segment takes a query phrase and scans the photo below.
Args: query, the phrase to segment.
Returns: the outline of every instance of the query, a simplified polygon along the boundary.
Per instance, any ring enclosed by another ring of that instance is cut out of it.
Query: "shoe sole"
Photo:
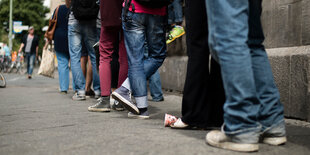
[[[77,101],[85,101],[86,99],[86,97],[82,99],[76,99],[72,98],[72,100]]]
[[[287,138],[285,137],[274,137],[266,138],[266,136],[263,140],[263,143],[276,146],[285,144],[287,142]]]
[[[206,140],[207,144],[208,144],[215,147],[224,149],[229,150],[241,152],[255,152],[259,150],[259,145],[257,144],[244,144],[229,142],[224,142],[220,143],[213,141],[211,137],[208,136],[210,135],[209,132],[206,136]]]
[[[128,114],[128,118],[142,119],[149,119],[150,117],[151,116],[146,116],[136,115]]]
[[[169,126],[173,129],[191,129],[191,127],[189,126],[184,127],[180,127],[172,125]]]
[[[120,111],[124,111],[126,109],[122,108],[116,108],[112,110]]]
[[[112,110],[109,108],[90,108],[89,106],[88,111],[93,112],[109,112]]]
[[[134,105],[128,101],[116,92],[114,92],[113,91],[112,96],[115,100],[119,101],[119,103],[120,103],[129,111],[135,114],[139,114],[139,109]]]
[[[185,34],[185,30],[184,32],[175,37],[169,42],[165,43],[168,44],[172,42],[176,39],[180,37]]]

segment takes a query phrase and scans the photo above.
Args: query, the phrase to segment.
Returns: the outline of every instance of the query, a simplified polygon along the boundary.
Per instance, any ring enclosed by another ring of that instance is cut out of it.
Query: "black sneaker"
[[[109,112],[111,111],[110,104],[110,98],[108,97],[101,97],[97,100],[99,101],[94,105],[88,107],[88,111],[95,112]]]
[[[112,93],[112,97],[124,106],[126,109],[134,114],[139,114],[139,110],[138,108],[133,102],[131,98],[131,94],[129,90],[122,86],[121,87],[117,89]]]
[[[74,101],[79,101],[86,100],[86,98],[85,94],[79,94],[77,91],[72,98]]]
[[[124,111],[125,110],[122,104],[120,104],[116,99],[112,105],[112,109],[118,111]]]

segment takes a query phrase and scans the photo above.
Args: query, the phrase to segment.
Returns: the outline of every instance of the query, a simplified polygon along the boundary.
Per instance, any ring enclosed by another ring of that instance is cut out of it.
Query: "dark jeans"
[[[208,37],[207,20],[205,12],[205,4],[204,0],[186,0],[185,14],[186,18],[187,44],[188,63],[182,103],[182,121],[190,125],[204,128],[221,126],[223,122],[223,105],[225,101],[224,89],[222,83],[219,65],[213,60],[209,63],[209,55],[210,57],[207,35]],[[209,66],[211,70],[209,72]]]

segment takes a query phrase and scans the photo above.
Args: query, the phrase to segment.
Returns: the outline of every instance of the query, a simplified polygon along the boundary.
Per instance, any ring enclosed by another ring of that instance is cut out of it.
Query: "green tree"
[[[42,48],[44,43],[43,38],[44,32],[42,32],[42,28],[48,24],[48,20],[45,18],[45,14],[49,12],[49,8],[45,7],[43,4],[44,0],[13,0],[13,21],[22,21],[23,25],[25,25],[34,26],[35,30],[35,34],[39,36],[40,40],[40,48]],[[7,42],[7,38],[9,25],[9,4],[10,0],[1,0],[0,3],[0,41],[2,41]],[[17,50],[20,44],[23,34],[24,36],[27,32],[28,31],[24,31],[20,34],[15,34],[15,39],[13,40],[14,46],[13,50]]]

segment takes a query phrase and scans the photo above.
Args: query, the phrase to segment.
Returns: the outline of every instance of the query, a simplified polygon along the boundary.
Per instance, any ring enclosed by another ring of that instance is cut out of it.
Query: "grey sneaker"
[[[209,145],[220,148],[228,150],[243,152],[253,152],[258,151],[259,147],[260,146],[256,143],[252,144],[253,143],[238,143],[234,142],[228,137],[225,134],[218,130],[213,130],[206,134],[206,141]]]
[[[126,109],[134,114],[139,114],[139,110],[135,104],[133,102],[131,98],[131,94],[129,90],[122,86],[121,87],[117,89],[112,93],[112,97],[124,106]]]
[[[79,101],[86,100],[86,98],[85,94],[79,94],[77,91],[72,98],[74,101]]]
[[[109,97],[101,97],[97,100],[99,101],[94,105],[88,107],[88,111],[95,112],[110,112],[111,110],[109,101]]]
[[[114,100],[114,103],[112,105],[112,109],[118,111],[124,111],[125,110],[122,104],[121,104],[116,100]]]
[[[287,142],[286,133],[285,125],[284,121],[275,126],[266,130],[262,135],[262,141],[263,143],[276,146],[285,144]]]
[[[140,114],[135,114],[131,112],[128,113],[128,118],[132,118],[143,119],[149,119],[150,117],[148,111],[146,111]]]

